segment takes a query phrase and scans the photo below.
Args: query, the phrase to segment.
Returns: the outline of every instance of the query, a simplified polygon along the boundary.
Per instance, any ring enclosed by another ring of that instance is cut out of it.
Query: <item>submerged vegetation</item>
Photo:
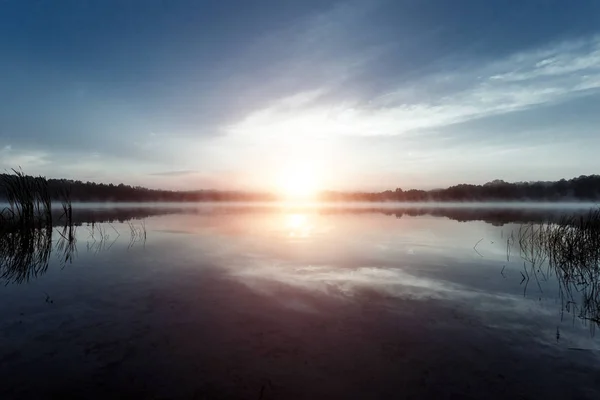
[[[519,233],[519,243],[521,254],[525,261],[529,263],[531,274],[525,269],[524,279],[528,282],[533,275],[539,286],[539,279],[546,279],[549,274],[553,272],[558,280],[561,299],[563,303],[563,309],[576,315],[581,319],[592,322],[592,327],[596,325],[600,326],[600,208],[591,210],[588,214],[562,217],[558,222],[550,222],[539,224],[531,224],[523,226]]]

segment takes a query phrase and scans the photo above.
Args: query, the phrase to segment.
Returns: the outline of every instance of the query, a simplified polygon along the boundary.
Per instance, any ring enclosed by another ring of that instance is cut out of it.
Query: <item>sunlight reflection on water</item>
[[[285,227],[288,231],[288,236],[291,238],[298,238],[305,239],[310,237],[313,229],[308,218],[307,214],[299,214],[296,213],[292,214],[287,214],[285,217]]]

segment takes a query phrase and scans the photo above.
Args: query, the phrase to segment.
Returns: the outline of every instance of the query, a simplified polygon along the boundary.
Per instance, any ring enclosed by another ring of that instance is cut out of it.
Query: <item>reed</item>
[[[130,221],[127,223],[130,230],[130,240],[128,248],[132,248],[135,244],[141,242],[145,248],[147,237],[147,231],[145,221],[142,220],[139,227],[136,226]]]
[[[27,281],[31,278],[43,273],[48,269],[49,259],[52,249],[52,227],[41,227],[43,228],[18,229],[6,232],[0,235],[0,279],[5,280],[7,284],[11,282],[18,283],[22,283]]]
[[[0,183],[2,190],[6,195],[9,206],[0,211],[0,278],[9,282],[21,283],[48,270],[49,259],[52,249],[53,226],[52,199],[47,178],[27,176],[22,170],[12,169],[12,174],[0,176]],[[63,190],[63,207],[65,219],[62,232],[58,231],[61,237],[58,243],[59,250],[63,252],[65,263],[70,262],[75,251],[75,232],[73,227],[72,210],[69,188]]]
[[[0,183],[3,187],[6,194],[9,207],[4,209],[1,213],[2,230],[6,230],[13,229],[17,226],[21,228],[32,228],[52,225],[52,202],[47,180],[43,177],[33,177],[25,175],[22,170],[13,169],[13,175],[2,175]]]
[[[71,196],[71,185],[65,186],[58,190],[58,196],[61,200],[61,205],[63,212],[61,218],[65,218],[65,225],[69,226],[73,224],[73,216]]]
[[[600,208],[590,210],[587,214],[562,217],[558,222],[548,222],[540,224],[531,224],[522,226],[519,232],[519,242],[522,258],[531,264],[533,272],[540,271],[540,266],[545,264],[557,277],[559,284],[559,290],[566,311],[578,313],[579,318],[595,323],[600,326]]]

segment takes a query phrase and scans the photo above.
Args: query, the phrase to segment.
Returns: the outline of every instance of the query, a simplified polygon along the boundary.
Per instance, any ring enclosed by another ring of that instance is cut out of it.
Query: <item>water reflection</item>
[[[420,204],[402,205],[392,203],[376,205],[368,204],[297,204],[293,205],[264,203],[250,204],[245,203],[235,204],[214,204],[180,203],[168,204],[160,203],[158,204],[121,204],[113,207],[109,204],[76,204],[73,209],[73,219],[74,225],[96,222],[126,222],[130,220],[169,215],[218,215],[229,216],[253,214],[264,214],[277,215],[282,213],[308,215],[336,215],[340,214],[363,215],[381,214],[396,218],[424,216],[444,217],[459,222],[481,221],[496,226],[502,226],[508,224],[553,221],[558,221],[564,215],[583,215],[596,204],[576,203],[558,204],[542,204],[514,203],[493,205],[471,204],[467,203],[451,205]],[[57,211],[57,216],[61,214]]]
[[[64,225],[61,231],[57,229],[59,236],[56,246],[57,251],[61,257],[61,261],[63,265],[69,264],[73,262],[73,260],[77,253],[77,240],[76,233],[77,227],[70,225]]]
[[[521,209],[512,207],[507,209],[451,207],[442,208],[422,207],[352,207],[348,206],[306,207],[277,207],[270,205],[206,206],[178,205],[109,208],[102,206],[73,209],[72,224],[42,229],[18,230],[0,235],[0,277],[7,283],[22,283],[47,272],[51,255],[54,251],[62,267],[73,263],[78,253],[78,244],[84,242],[87,253],[96,254],[110,250],[121,240],[128,250],[138,246],[145,249],[147,237],[146,219],[156,232],[189,232],[203,236],[206,243],[212,243],[206,253],[239,243],[242,238],[250,250],[240,249],[238,260],[228,261],[233,268],[232,274],[249,286],[253,279],[268,278],[282,283],[349,295],[353,291],[377,287],[381,293],[443,296],[468,292],[463,286],[467,278],[454,282],[420,276],[425,270],[409,273],[396,265],[389,269],[390,260],[395,259],[407,264],[430,257],[454,257],[464,264],[486,260],[499,260],[505,250],[506,261],[500,272],[503,277],[520,261],[511,253],[518,251],[525,266],[519,272],[524,295],[533,282],[541,294],[548,285],[558,281],[564,311],[578,313],[581,318],[598,323],[600,312],[598,264],[578,258],[570,262],[587,263],[585,268],[570,266],[558,261],[558,256],[536,242],[525,240],[535,231],[523,230],[521,222],[559,224],[563,215],[584,215],[586,209],[534,208]],[[470,226],[444,222],[441,216],[453,221],[481,221],[494,226],[508,226],[505,230],[479,231]],[[394,220],[383,220],[373,216],[409,217],[400,225]],[[282,237],[286,242],[307,244],[296,248],[287,248],[278,242]],[[361,218],[338,218],[346,213]]]
[[[285,228],[287,231],[290,238],[306,239],[310,237],[313,227],[312,227],[308,217],[306,214],[293,213],[291,214],[285,214]]]
[[[112,225],[113,220],[128,221],[127,226],[129,237],[128,249],[138,245],[144,246],[147,239],[147,233],[144,220],[136,224],[130,221],[150,214],[147,210],[132,209],[127,211],[119,210],[77,210],[75,219],[69,219],[73,223],[55,226],[48,224],[41,226],[32,226],[9,224],[0,226],[0,279],[7,283],[25,283],[32,279],[40,276],[48,271],[52,253],[56,255],[62,267],[73,263],[78,251],[77,245],[79,236],[76,231],[85,223],[88,234],[85,238],[87,251],[95,254],[110,250],[122,234]],[[156,212],[162,214],[165,210]]]
[[[10,282],[21,283],[46,272],[49,265],[49,260],[52,249],[52,227],[42,228],[18,229],[3,232],[0,235],[0,277],[8,283]]]
[[[449,392],[459,398],[527,398],[553,398],[557,392],[566,398],[594,398],[593,386],[598,373],[595,338],[579,325],[560,321],[560,286],[567,270],[549,268],[550,257],[520,245],[531,234],[517,221],[528,214],[522,210],[493,211],[424,209],[414,212],[405,208],[229,206],[161,205],[110,210],[106,206],[85,210],[73,208],[74,229],[58,226],[31,245],[23,239],[4,237],[9,243],[24,241],[26,252],[15,253],[15,246],[2,246],[2,266],[13,265],[3,280],[29,284],[1,286],[0,372],[8,384],[0,390],[0,398],[34,398],[39,387],[63,390],[52,393],[98,393],[98,397],[113,398],[125,388],[137,391],[130,397],[203,398],[259,398],[263,386],[266,398],[368,398],[375,387],[382,390],[371,397],[394,398],[408,390],[415,398],[445,398]],[[534,210],[532,220],[543,217],[555,221],[561,210]],[[68,367],[49,376],[29,372],[50,370],[58,362]],[[580,314],[582,291],[571,290],[579,308],[565,311]],[[23,259],[22,254],[34,254],[24,263],[6,260]],[[569,273],[570,285],[582,277]],[[21,272],[34,265],[28,277]],[[494,226],[499,220],[516,222]],[[72,382],[83,382],[75,391]],[[593,311],[594,297],[587,303]]]

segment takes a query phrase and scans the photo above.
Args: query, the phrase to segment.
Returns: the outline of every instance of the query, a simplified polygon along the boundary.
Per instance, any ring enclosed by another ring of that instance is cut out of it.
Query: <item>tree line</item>
[[[600,175],[583,175],[569,180],[562,179],[554,182],[521,182],[511,183],[500,180],[495,180],[482,185],[460,184],[443,189],[425,190],[418,190],[414,189],[406,190],[400,188],[379,192],[357,192],[353,193],[328,191],[321,194],[321,200],[330,201],[349,201],[382,202],[386,201],[417,202],[433,201],[440,202],[460,202],[469,201],[473,202],[494,201],[595,201],[600,199]]]
[[[434,201],[438,202],[525,201],[593,201],[600,200],[600,175],[584,175],[571,179],[552,182],[522,182],[510,183],[499,179],[482,185],[460,184],[443,189],[425,190],[404,190],[400,188],[378,192],[355,192],[325,191],[320,193],[317,200],[324,201],[339,201],[384,202],[388,201],[409,202],[417,202]],[[56,200],[68,189],[72,201],[79,202],[211,202],[232,201],[245,202],[278,200],[278,196],[272,193],[260,192],[228,191],[211,190],[177,191],[151,189],[139,186],[107,184],[63,179],[48,179],[48,189]],[[0,186],[0,200],[6,200],[6,189]]]
[[[201,201],[208,202],[231,201],[260,201],[275,200],[275,197],[267,193],[235,191],[202,190],[188,191],[179,191],[152,189],[139,186],[134,186],[122,184],[83,182],[79,180],[57,179],[47,179],[47,186],[53,200],[62,200],[65,192],[69,192],[70,200],[74,202],[196,202]],[[0,185],[0,200],[6,200],[6,188]],[[8,174],[0,174],[0,178],[13,176]]]

